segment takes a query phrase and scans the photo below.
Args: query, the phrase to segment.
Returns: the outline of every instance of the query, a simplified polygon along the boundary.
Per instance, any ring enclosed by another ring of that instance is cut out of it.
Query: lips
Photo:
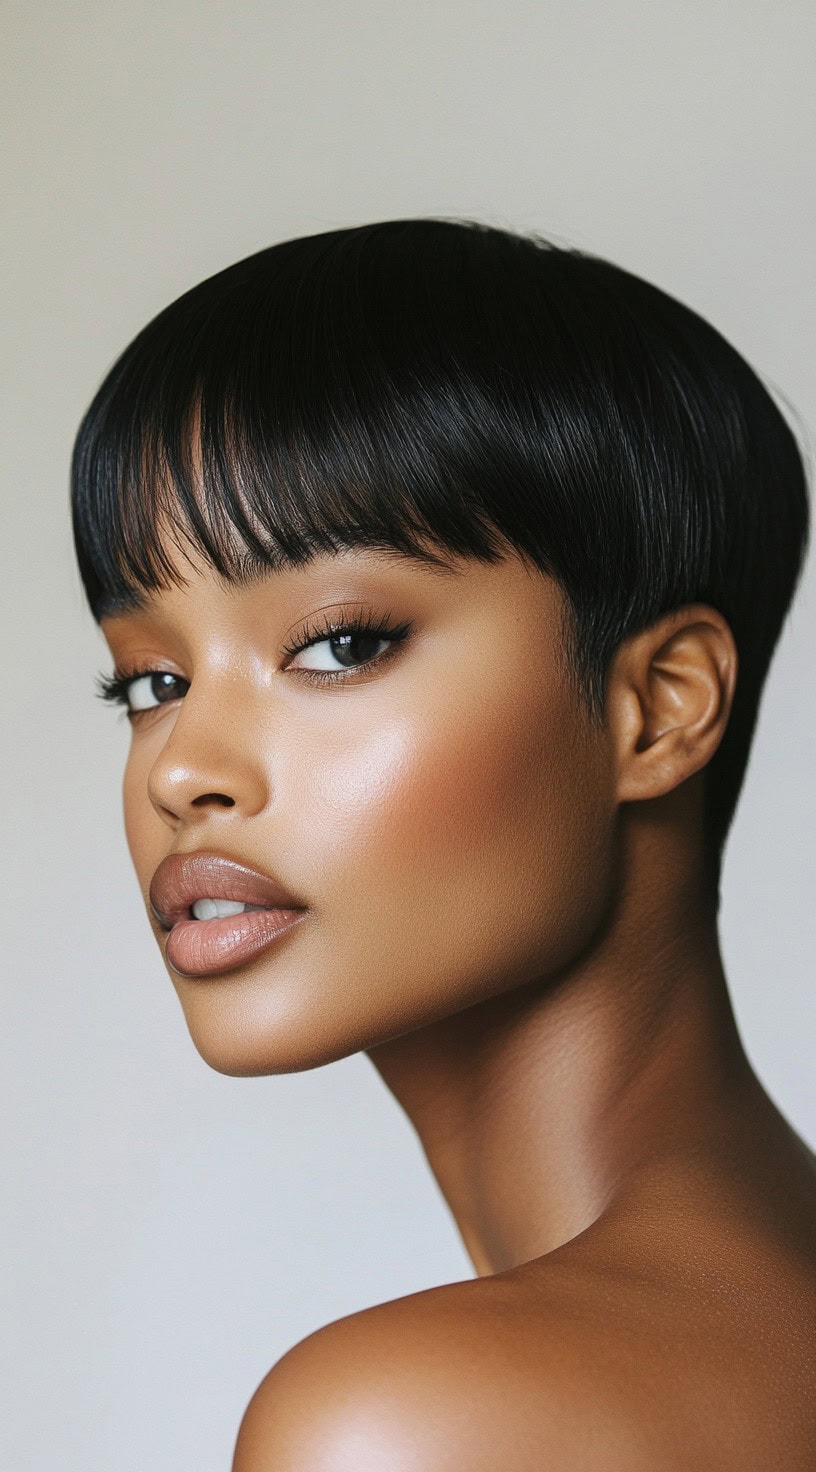
[[[304,910],[306,906],[274,877],[251,868],[237,861],[209,851],[199,851],[194,853],[176,853],[166,856],[155,871],[149,887],[149,897],[152,910],[163,929],[170,931],[181,921],[192,920],[191,907],[196,900],[205,897],[217,898],[263,906],[271,910]],[[218,922],[196,921],[192,923],[204,926]]]
[[[149,886],[150,907],[166,934],[164,949],[165,960],[180,975],[192,978],[216,977],[239,968],[257,957],[303,921],[309,912],[304,904],[274,877],[213,852],[169,854],[159,865]],[[192,916],[192,904],[205,897],[241,902],[262,908],[208,920],[198,920]]]

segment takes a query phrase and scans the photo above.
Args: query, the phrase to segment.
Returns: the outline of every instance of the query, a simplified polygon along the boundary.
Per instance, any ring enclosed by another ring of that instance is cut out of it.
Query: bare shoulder
[[[705,1253],[674,1255],[668,1266],[626,1249],[580,1252],[573,1247],[505,1273],[419,1292],[345,1317],[309,1335],[279,1360],[255,1392],[241,1424],[232,1472],[488,1472],[684,1472],[691,1466],[738,1472],[748,1465],[758,1472],[802,1472],[816,1465],[816,1349],[809,1331],[816,1295],[811,1265],[734,1249],[733,1234],[725,1232],[722,1252],[709,1234]]]
[[[428,1472],[493,1472],[500,1466],[510,1472],[564,1472],[630,1472],[639,1465],[658,1471],[665,1463],[643,1439],[643,1425],[597,1351],[589,1357],[580,1326],[569,1322],[538,1288],[530,1315],[519,1296],[519,1284],[509,1279],[474,1280],[427,1290],[356,1313],[321,1328],[293,1347],[267,1374],[246,1409],[237,1442],[232,1472]]]
[[[816,1344],[812,1334],[816,1297],[811,1195],[795,1231],[723,1192],[701,1207],[671,1186],[655,1209],[597,1225],[555,1251],[507,1272],[415,1293],[337,1320],[307,1337],[280,1359],[252,1396],[240,1428],[232,1472],[469,1472],[684,1472],[693,1466],[721,1472],[806,1472],[816,1466]]]

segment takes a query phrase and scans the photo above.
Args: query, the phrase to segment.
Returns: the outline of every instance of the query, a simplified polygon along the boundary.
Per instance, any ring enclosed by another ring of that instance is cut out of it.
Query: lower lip
[[[186,976],[209,976],[232,970],[256,956],[297,925],[307,912],[303,909],[243,911],[236,915],[201,921],[194,919],[178,921],[168,934],[166,945],[166,959],[176,972]]]

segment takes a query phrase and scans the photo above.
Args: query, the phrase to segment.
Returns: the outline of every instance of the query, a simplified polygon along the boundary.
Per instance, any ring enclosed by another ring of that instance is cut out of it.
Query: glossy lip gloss
[[[165,948],[166,960],[178,974],[188,977],[212,976],[233,970],[259,954],[299,923],[309,911],[302,909],[270,909],[254,910],[208,920],[184,919],[176,922],[168,933]]]

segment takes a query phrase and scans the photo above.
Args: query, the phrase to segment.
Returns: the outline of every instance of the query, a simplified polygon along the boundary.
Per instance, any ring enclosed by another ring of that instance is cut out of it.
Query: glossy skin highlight
[[[363,1048],[411,1118],[479,1276],[351,1315],[310,1335],[273,1367],[250,1401],[237,1442],[233,1472],[546,1472],[685,1472],[692,1468],[804,1472],[816,1457],[816,1357],[809,1328],[816,1313],[816,1172],[813,1157],[773,1105],[746,1059],[730,1005],[717,936],[716,907],[702,880],[702,781],[727,723],[739,664],[731,632],[718,611],[699,605],[674,611],[621,646],[610,669],[603,725],[593,723],[565,668],[562,591],[515,555],[494,566],[464,560],[448,575],[400,558],[360,549],[235,589],[205,566],[183,563],[186,586],[155,595],[148,611],[102,622],[116,665],[160,667],[190,683],[186,695],[136,721],[123,785],[127,837],[144,902],[154,869],[169,851],[209,848],[276,875],[310,907],[306,919],[250,965],[200,981],[171,973],[195,1045],[210,1065],[232,1075],[308,1069]],[[334,686],[313,684],[280,653],[306,623],[339,606],[411,623],[394,653]]]

